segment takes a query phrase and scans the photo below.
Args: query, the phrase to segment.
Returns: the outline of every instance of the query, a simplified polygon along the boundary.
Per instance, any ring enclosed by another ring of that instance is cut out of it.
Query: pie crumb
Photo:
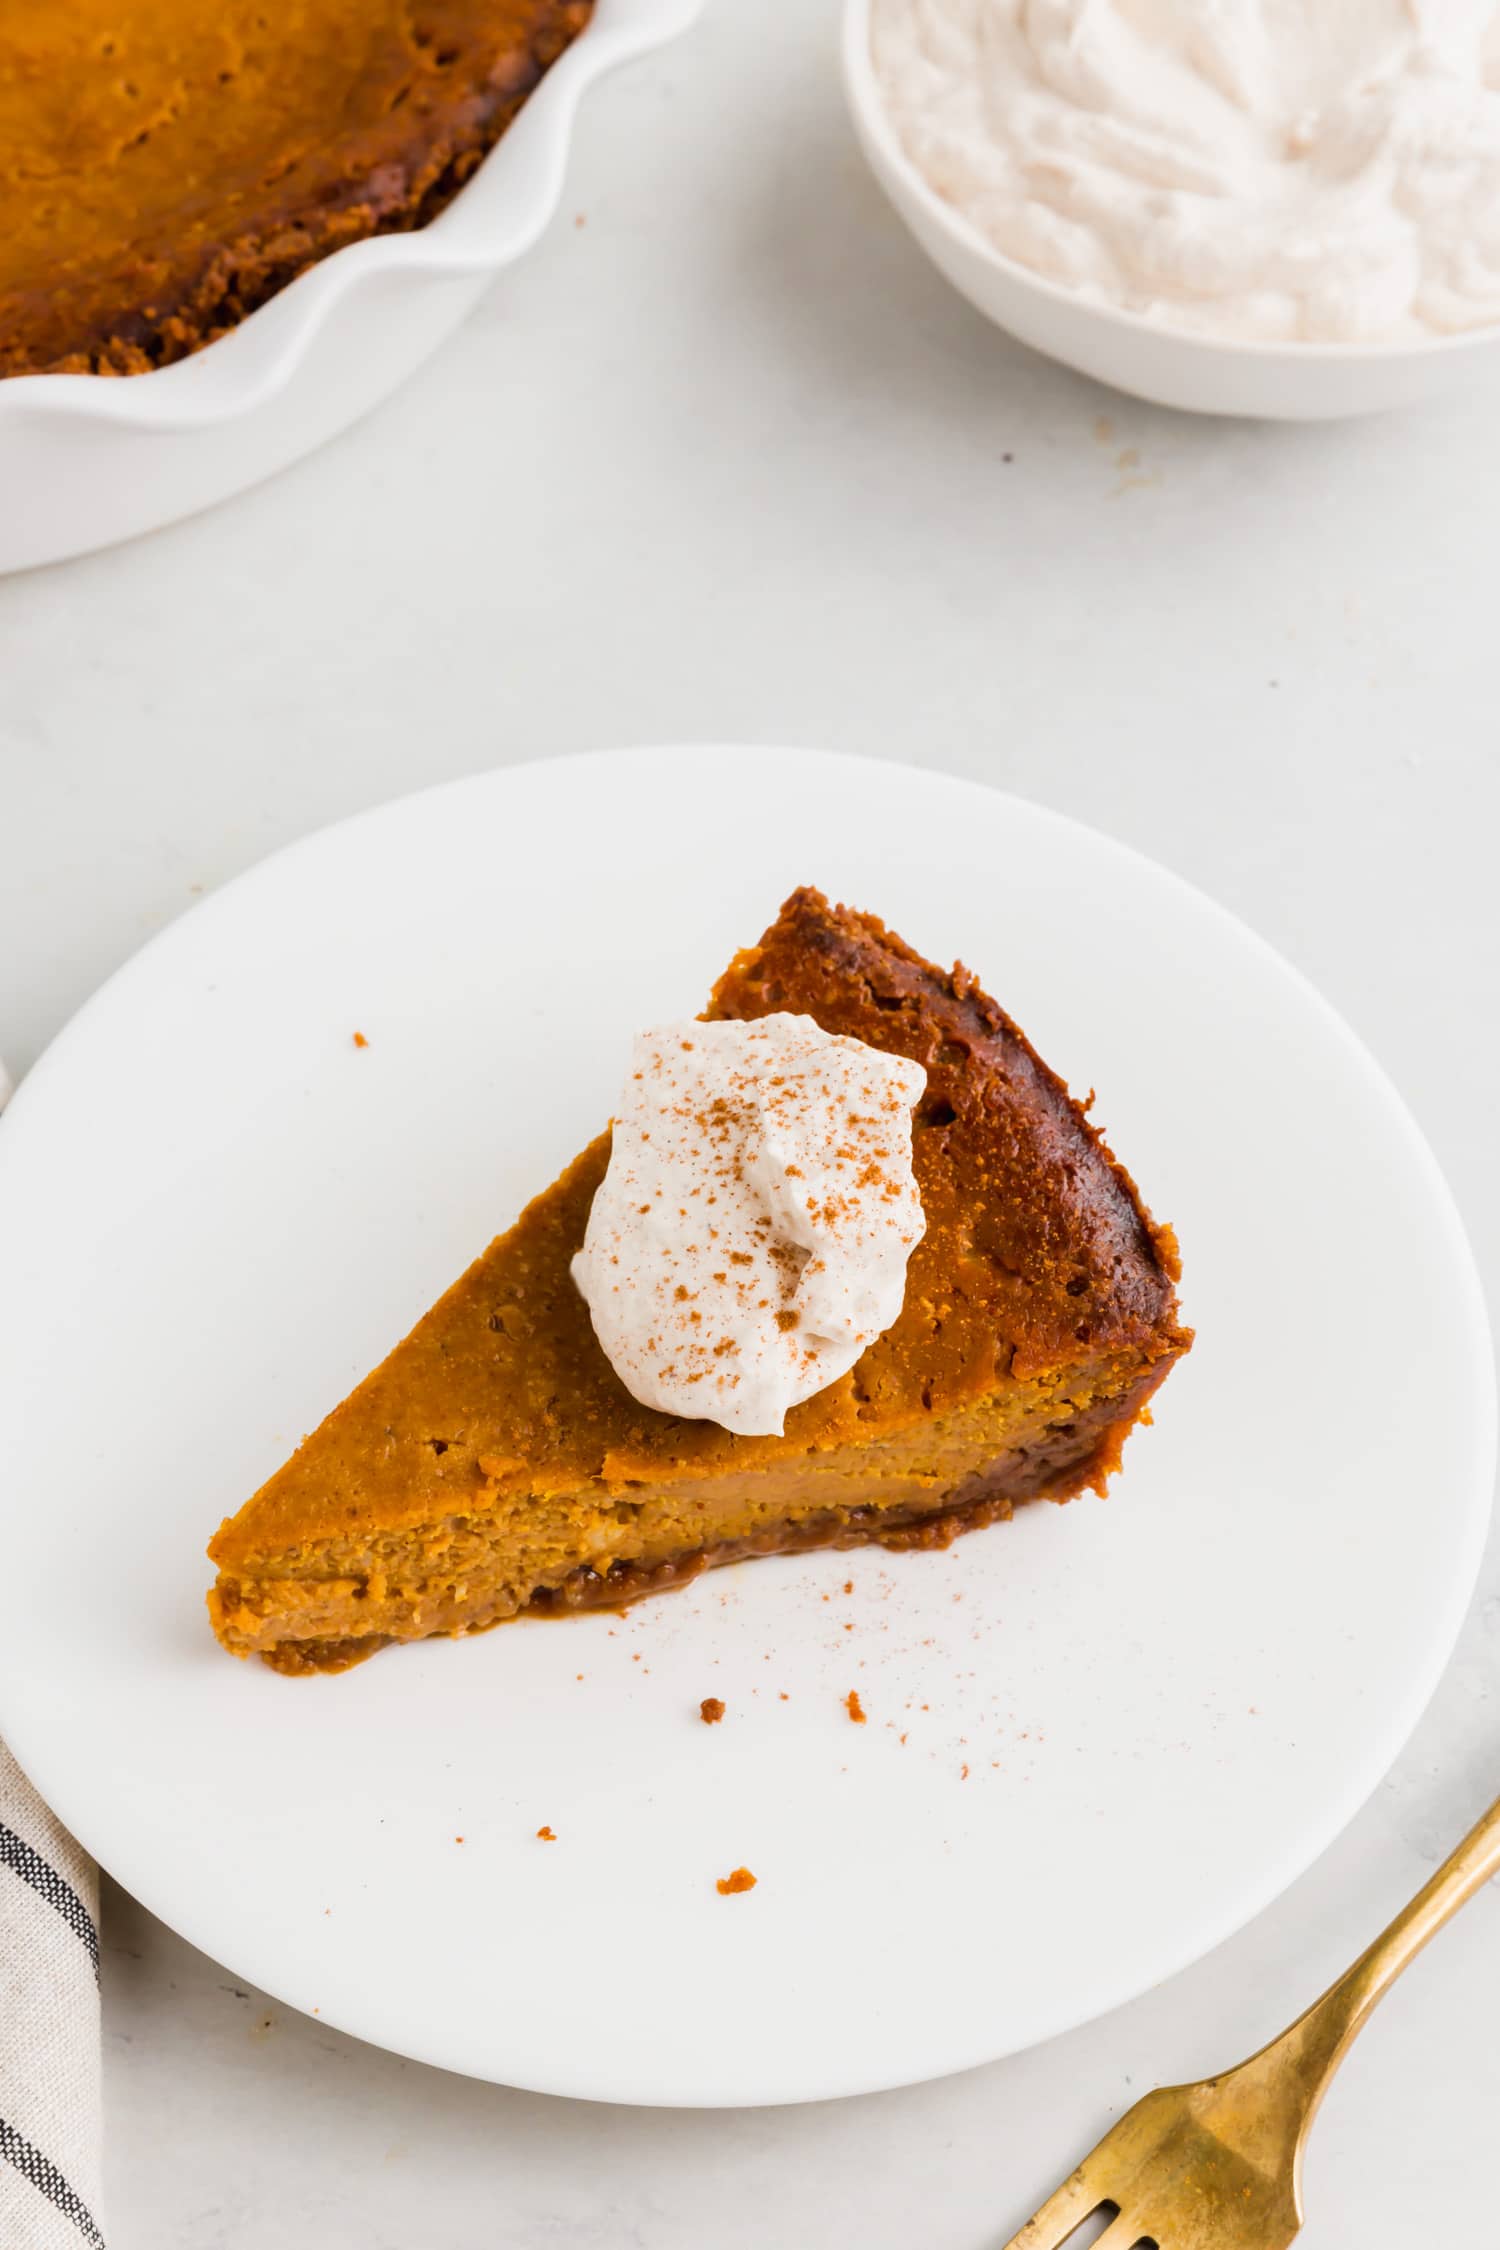
[[[857,1724],[867,1724],[867,1715],[863,1707],[857,1690],[851,1689],[845,1699],[845,1705],[850,1721]]]
[[[720,1722],[724,1717],[726,1707],[722,1699],[715,1697],[705,1697],[700,1704],[700,1716],[704,1724],[711,1725]]]
[[[717,1879],[716,1888],[720,1895],[732,1895],[748,1891],[756,1886],[757,1879],[748,1868],[742,1867],[735,1869],[729,1876]]]

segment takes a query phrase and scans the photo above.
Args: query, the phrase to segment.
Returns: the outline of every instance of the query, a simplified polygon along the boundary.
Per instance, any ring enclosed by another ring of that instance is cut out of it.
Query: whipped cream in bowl
[[[844,70],[856,127],[876,174],[935,263],[990,317],[1052,356],[1149,398],[1206,411],[1317,417],[1400,404],[1500,367],[1500,0],[846,0]]]
[[[1500,321],[1500,9],[1494,0],[872,0],[871,47],[882,92],[905,149],[934,187],[1002,252],[1048,277],[1125,309],[1214,335],[1357,342],[1453,331]]]
[[[925,1229],[912,1163],[911,1114],[926,1084],[923,1066],[824,1030],[808,1016],[778,1013],[749,1021],[687,1021],[639,1035],[614,1123],[610,1161],[572,1269],[602,1348],[628,1391],[648,1407],[749,1435],[782,1433],[787,1411],[846,1373],[902,1311],[908,1259]]]

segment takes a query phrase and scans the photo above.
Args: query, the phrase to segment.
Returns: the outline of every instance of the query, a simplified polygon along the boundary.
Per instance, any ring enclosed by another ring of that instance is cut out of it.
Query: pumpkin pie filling
[[[291,1672],[341,1668],[393,1640],[479,1631],[515,1615],[622,1603],[680,1584],[718,1562],[821,1546],[931,1547],[1008,1516],[1019,1501],[1103,1488],[1129,1431],[1191,1338],[1176,1316],[1176,1250],[1077,1103],[966,971],[939,972],[875,921],[798,891],[759,945],[739,956],[714,991],[709,1016],[753,1018],[784,1010],[923,1065],[927,1079],[913,1127],[913,1162],[927,1228],[911,1257],[901,1315],[842,1378],[789,1411],[782,1435],[746,1436],[640,1406],[600,1349],[570,1270],[609,1157],[609,1135],[599,1138],[489,1248],[403,1342],[214,1538],[210,1617],[224,1646]]]
[[[5,0],[0,26],[0,375],[48,372],[137,374],[179,359],[225,332],[319,259],[366,236],[421,227],[444,208],[590,17],[594,0],[302,0],[275,8],[242,0]]]

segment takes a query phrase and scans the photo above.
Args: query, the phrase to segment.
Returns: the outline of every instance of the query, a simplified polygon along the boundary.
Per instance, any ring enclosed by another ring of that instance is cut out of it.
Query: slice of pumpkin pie
[[[483,1630],[516,1614],[622,1603],[678,1585],[716,1563],[821,1546],[929,1547],[1010,1515],[1017,1501],[1102,1489],[1153,1393],[1192,1340],[1177,1316],[1177,1248],[1067,1089],[964,968],[942,973],[870,917],[801,889],[718,983],[702,1026],[676,1025],[641,1039],[616,1123],[547,1188],[212,1540],[211,1622],[225,1648],[293,1673],[342,1668],[392,1641]]]

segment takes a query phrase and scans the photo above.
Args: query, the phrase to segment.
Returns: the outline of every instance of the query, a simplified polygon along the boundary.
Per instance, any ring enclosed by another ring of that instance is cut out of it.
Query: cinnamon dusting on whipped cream
[[[787,1410],[845,1373],[902,1310],[907,1262],[925,1227],[912,1167],[911,1112],[926,1083],[921,1065],[822,1030],[811,1017],[781,1013],[753,1020],[675,1023],[639,1036],[614,1126],[611,1158],[572,1269],[602,1347],[626,1388],[644,1405],[746,1434],[780,1434]]]

